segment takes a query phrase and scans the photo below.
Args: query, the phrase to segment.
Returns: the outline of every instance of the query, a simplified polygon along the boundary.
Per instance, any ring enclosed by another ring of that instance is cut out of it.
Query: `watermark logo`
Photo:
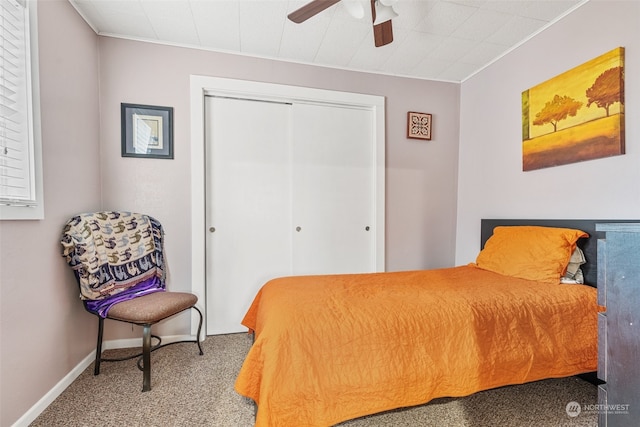
[[[580,404],[578,402],[572,401],[566,405],[566,412],[568,416],[574,418],[578,416],[581,412],[582,409]]]
[[[575,401],[570,401],[565,408],[566,412],[569,417],[574,418],[578,416],[582,413],[588,414],[589,413],[595,413],[602,414],[600,413],[619,415],[628,415],[630,404],[588,404],[582,405]]]
[[[628,415],[630,404],[614,404],[608,403],[606,404],[592,404],[584,405],[582,409],[585,411],[603,413],[617,415]]]

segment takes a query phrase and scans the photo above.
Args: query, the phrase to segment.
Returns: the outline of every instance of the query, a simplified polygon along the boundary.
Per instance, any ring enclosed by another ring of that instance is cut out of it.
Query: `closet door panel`
[[[293,109],[293,218],[294,225],[293,246],[293,268],[295,274],[340,273],[370,272],[375,270],[373,219],[374,208],[373,127],[373,113],[369,110],[328,105],[294,104]]]
[[[207,334],[217,334],[247,331],[240,322],[260,287],[271,278],[291,274],[291,222],[290,193],[291,172],[290,137],[290,105],[257,101],[206,97],[207,209],[207,313]]]

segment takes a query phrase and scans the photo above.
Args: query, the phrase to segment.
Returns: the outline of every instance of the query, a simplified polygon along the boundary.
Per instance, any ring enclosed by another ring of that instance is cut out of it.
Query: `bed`
[[[430,270],[361,274],[282,277],[267,282],[256,296],[242,323],[254,334],[254,340],[236,380],[236,391],[257,403],[256,426],[331,426],[343,421],[382,411],[422,404],[439,397],[459,397],[496,387],[594,372],[597,367],[596,222],[621,222],[586,220],[482,220],[481,250],[475,263],[456,267]],[[559,284],[576,260],[577,246],[587,261],[577,263],[586,284]]]

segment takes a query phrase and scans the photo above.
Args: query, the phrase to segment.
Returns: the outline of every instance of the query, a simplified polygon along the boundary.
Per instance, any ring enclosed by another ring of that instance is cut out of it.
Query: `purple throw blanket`
[[[103,318],[107,317],[109,309],[115,304],[135,298],[144,295],[156,292],[164,291],[165,289],[161,287],[160,279],[154,276],[135,285],[121,292],[109,297],[99,300],[85,300],[84,302],[87,310],[98,315]]]

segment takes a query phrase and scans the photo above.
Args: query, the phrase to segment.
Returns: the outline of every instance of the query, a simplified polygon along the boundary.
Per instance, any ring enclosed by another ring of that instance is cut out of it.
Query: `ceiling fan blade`
[[[314,0],[309,3],[298,9],[288,15],[288,19],[296,23],[301,23],[312,17],[335,4],[341,0]]]
[[[374,43],[376,47],[380,47],[389,44],[393,42],[392,21],[390,20],[383,23],[376,25],[375,24],[373,28],[374,36]]]
[[[389,20],[382,23],[373,26],[374,39],[374,43],[376,47],[380,47],[391,43],[393,40],[392,22],[393,21]],[[374,23],[376,18],[375,0],[371,0],[372,18]]]

